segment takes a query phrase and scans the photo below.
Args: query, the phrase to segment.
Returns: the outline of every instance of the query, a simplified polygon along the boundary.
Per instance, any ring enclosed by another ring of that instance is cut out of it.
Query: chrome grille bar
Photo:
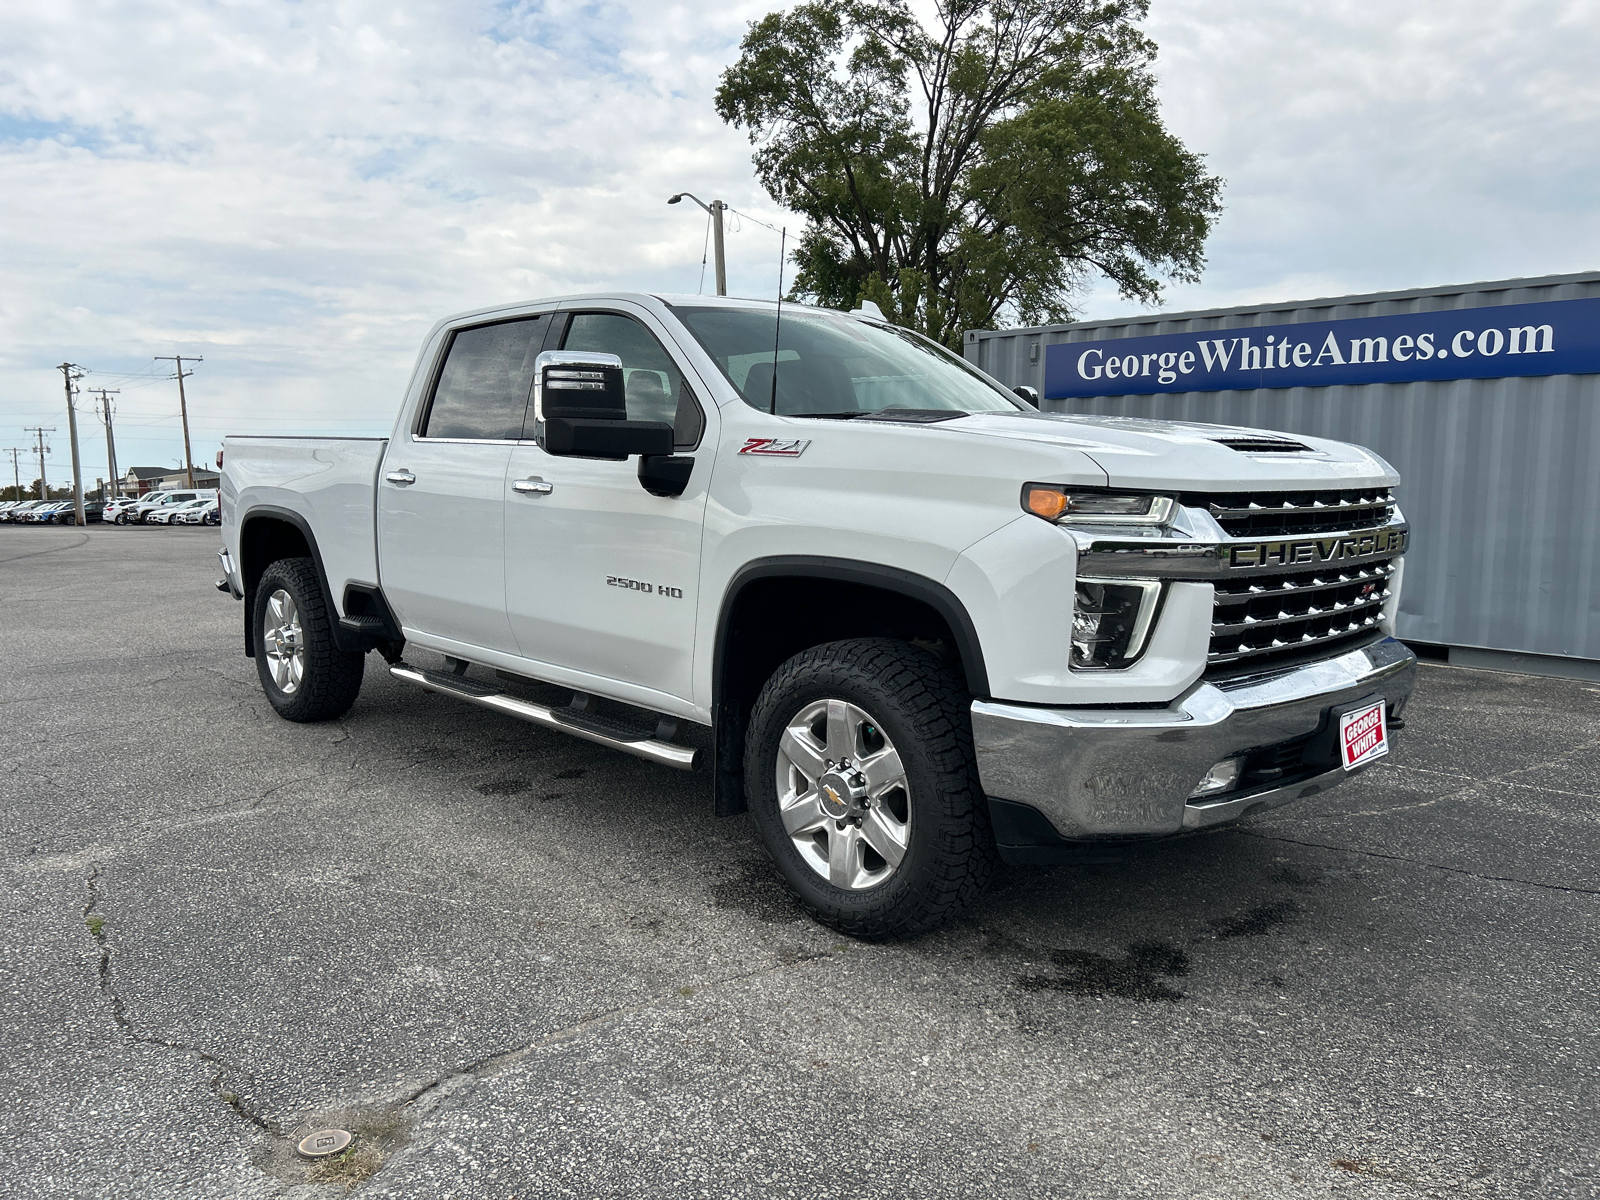
[[[1384,487],[1354,489],[1257,493],[1234,493],[1185,496],[1182,503],[1206,509],[1229,534],[1248,536],[1318,532],[1335,528],[1360,529],[1384,523],[1393,515],[1395,502],[1391,489]]]
[[[1389,584],[1399,561],[1396,557],[1355,566],[1333,567],[1276,575],[1217,580],[1207,668],[1224,671],[1305,654],[1327,653],[1339,644],[1363,642],[1378,633],[1383,603],[1393,594]]]

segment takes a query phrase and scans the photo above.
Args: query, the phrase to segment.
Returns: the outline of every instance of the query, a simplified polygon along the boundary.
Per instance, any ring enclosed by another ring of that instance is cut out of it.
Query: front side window
[[[531,393],[536,358],[541,351],[550,317],[541,315],[458,330],[453,335],[418,436],[439,439],[514,440],[522,438],[524,417]]]
[[[881,326],[816,309],[784,309],[780,323],[774,309],[719,308],[699,305],[679,308],[676,312],[750,406],[781,415],[848,418],[895,409],[977,412],[1031,411],[1023,403],[956,356],[923,337],[895,326]]]
[[[691,447],[699,441],[703,419],[699,406],[674,362],[653,334],[634,318],[616,313],[579,313],[572,315],[561,349],[615,354],[622,360],[627,419],[671,423],[674,428],[674,442],[677,447]]]

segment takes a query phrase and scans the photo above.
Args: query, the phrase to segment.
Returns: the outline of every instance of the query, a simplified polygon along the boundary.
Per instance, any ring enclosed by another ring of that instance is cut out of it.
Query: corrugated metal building
[[[965,357],[1008,385],[1038,388],[1043,410],[1192,420],[1254,427],[1356,442],[1382,454],[1403,476],[1399,502],[1413,529],[1397,633],[1408,641],[1448,648],[1450,662],[1600,680],[1600,271],[1578,274],[1133,318],[966,335]]]

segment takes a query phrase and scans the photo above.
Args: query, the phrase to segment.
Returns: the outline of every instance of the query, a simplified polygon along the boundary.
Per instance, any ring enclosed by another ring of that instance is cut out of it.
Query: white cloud
[[[683,187],[775,222],[783,219],[752,180],[747,139],[715,118],[711,96],[760,0],[725,7],[561,0],[416,6],[360,0],[283,4],[41,0],[9,6],[0,80],[0,445],[23,445],[22,425],[64,425],[58,361],[94,367],[93,387],[175,351],[206,356],[191,384],[197,457],[208,460],[224,430],[385,430],[422,334],[438,315],[499,300],[603,286],[696,290],[705,226],[698,209],[662,203]],[[1172,289],[1168,307],[1189,307],[1581,269],[1598,264],[1594,161],[1600,93],[1592,68],[1600,13],[1583,0],[1419,0],[1403,7],[1358,0],[1156,0],[1149,29],[1161,46],[1162,93],[1170,125],[1230,181],[1204,284]],[[169,462],[181,452],[171,381],[129,379],[119,400],[119,457],[124,464]],[[777,237],[748,222],[729,238],[731,291],[770,295],[775,287]],[[1085,299],[1094,316],[1129,311],[1130,305],[1101,288]],[[92,420],[84,422],[88,475],[104,457]],[[63,427],[51,473],[66,474]]]

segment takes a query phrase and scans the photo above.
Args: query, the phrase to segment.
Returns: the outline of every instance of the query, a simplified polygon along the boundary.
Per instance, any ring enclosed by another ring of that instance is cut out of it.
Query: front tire
[[[252,628],[258,674],[266,696],[279,715],[294,722],[314,722],[335,719],[348,711],[358,697],[364,673],[365,655],[339,649],[333,637],[331,606],[326,601],[312,560],[308,558],[280,559],[269,565],[256,586]]]
[[[996,853],[972,747],[968,695],[953,672],[929,651],[888,639],[854,639],[812,648],[788,660],[769,679],[755,705],[746,739],[745,778],[753,820],[791,890],[816,919],[852,937],[874,940],[914,936],[942,924],[976,899],[992,874]]]

